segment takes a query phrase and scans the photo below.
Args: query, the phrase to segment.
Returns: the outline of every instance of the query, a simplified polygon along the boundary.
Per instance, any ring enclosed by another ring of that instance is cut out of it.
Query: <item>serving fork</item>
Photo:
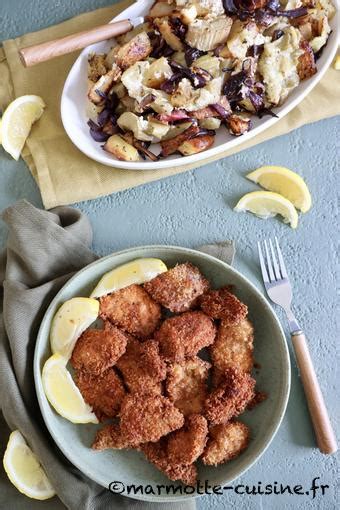
[[[291,305],[293,296],[292,287],[287,272],[281,250],[277,240],[275,237],[275,247],[271,240],[263,242],[263,249],[260,242],[258,244],[258,251],[262,275],[265,288],[270,299],[276,304],[283,308],[288,319],[291,336],[297,362],[300,372],[302,382],[319,449],[322,453],[329,454],[334,453],[337,449],[337,443],[329,418],[327,410],[317,378],[309,351],[305,335],[292,311]]]

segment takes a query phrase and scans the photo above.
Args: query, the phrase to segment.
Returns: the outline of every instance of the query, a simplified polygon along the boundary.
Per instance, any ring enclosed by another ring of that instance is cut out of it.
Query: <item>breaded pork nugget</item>
[[[113,368],[109,368],[100,375],[93,375],[87,372],[77,372],[75,376],[76,383],[81,393],[85,400],[93,409],[97,417],[100,421],[104,421],[105,419],[115,417],[119,411],[121,403],[126,393],[122,380]]]
[[[150,337],[158,325],[161,317],[161,308],[149,295],[141,286],[134,284],[106,296],[100,297],[100,317],[108,320],[115,325],[121,328],[125,331],[140,338]]]
[[[192,308],[196,303],[198,297],[209,289],[209,282],[201,273],[198,268],[189,263],[183,263],[176,266],[166,272],[162,273],[150,281],[144,284],[144,287],[153,299],[174,313],[184,312]]]
[[[247,306],[238,299],[235,295],[231,293],[229,287],[225,287],[217,290],[211,290],[200,297],[199,302],[201,308],[206,314],[214,319],[223,319],[232,323],[237,323],[246,317],[248,310]]]
[[[247,405],[254,397],[255,380],[247,373],[239,371],[235,368],[227,368],[224,373],[220,385],[210,393],[206,400],[205,407],[205,417],[213,424],[218,424],[225,423],[240,414],[246,409]]]
[[[210,346],[210,352],[215,374],[223,372],[230,367],[235,367],[244,372],[251,372],[253,365],[253,341],[254,337],[252,323],[247,319],[243,319],[238,323],[231,323],[227,321],[221,321],[218,330],[215,342]],[[214,376],[214,381],[219,377]]]
[[[140,341],[131,337],[128,342],[126,351],[122,357],[117,361],[117,367],[123,375],[124,382],[131,392],[147,392],[154,391],[161,394],[161,381],[166,378],[166,365],[159,353],[159,345],[157,341],[153,340]]]
[[[120,357],[125,351],[127,343],[127,336],[116,327],[106,321],[103,329],[87,329],[79,338],[72,352],[71,363],[74,368],[78,371],[85,371],[95,375],[99,375],[109,368],[113,366]]]
[[[168,477],[171,480],[176,481],[180,481],[187,485],[195,485],[197,478],[197,469],[195,464],[184,465],[171,463],[167,454],[167,439],[166,437],[155,443],[147,443],[140,446],[139,449],[145,454],[146,458]]]
[[[210,345],[214,342],[216,332],[216,328],[212,320],[202,312],[198,311],[186,312],[180,315],[172,317],[164,321],[159,329],[155,334],[155,339],[159,341],[160,347],[160,351],[166,360],[171,361],[179,361],[187,357],[195,356],[201,349]]]
[[[176,363],[169,363],[166,384],[166,391],[169,398],[180,411],[186,416],[195,413],[199,413],[203,411],[205,399],[207,394],[207,386],[206,382],[208,377],[208,373],[211,366],[209,363],[196,356]]]
[[[154,393],[133,393],[125,397],[121,405],[120,414],[120,425],[122,434],[128,443],[135,445],[148,442],[156,442],[163,436],[182,427],[184,423],[184,419],[183,415],[173,404],[168,398]]]
[[[168,435],[167,452],[170,463],[175,464],[180,464],[189,465],[196,461],[203,452],[207,441],[208,430],[207,419],[203,416],[198,414],[194,414],[187,417],[185,421],[184,427]]]
[[[237,421],[232,421],[227,423],[211,426],[209,430],[209,437],[207,445],[201,458],[204,464],[209,465],[217,465],[228,461],[236,457],[248,446],[250,430],[244,423]]]
[[[118,424],[110,424],[105,426],[97,432],[92,448],[96,450],[102,450],[111,448],[114,449],[122,449],[129,448],[131,446],[122,433],[120,428]]]

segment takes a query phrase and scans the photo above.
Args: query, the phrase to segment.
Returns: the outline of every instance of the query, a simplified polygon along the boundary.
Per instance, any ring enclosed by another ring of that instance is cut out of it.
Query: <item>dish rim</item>
[[[279,320],[271,305],[254,283],[236,269],[225,262],[213,256],[194,249],[173,245],[148,245],[144,246],[128,248],[100,258],[83,268],[70,278],[61,288],[54,297],[46,310],[38,331],[34,354],[33,364],[35,388],[40,410],[45,424],[54,442],[67,459],[86,476],[108,490],[108,487],[103,485],[103,481],[98,479],[92,471],[69,457],[67,448],[60,438],[56,436],[45,412],[45,401],[50,406],[49,402],[43,392],[40,363],[40,353],[38,348],[44,337],[42,332],[47,321],[51,320],[51,313],[65,288],[90,269],[106,260],[113,259],[119,255],[131,254],[132,261],[134,252],[140,253],[136,258],[141,258],[151,251],[181,252],[184,256],[186,254],[195,255],[220,265],[222,270],[230,271],[246,283],[271,315],[278,329],[278,334],[281,338],[283,362],[285,366],[283,370],[282,393],[280,404],[281,408],[276,417],[276,422],[271,424],[267,433],[268,437],[262,448],[247,465],[234,477],[226,482],[229,483],[243,475],[247,471],[260,459],[270,445],[279,429],[285,414],[290,393],[291,381],[291,366],[289,352],[286,337]],[[146,495],[132,494],[122,494],[135,500],[165,503],[188,500],[199,497],[203,494],[186,495],[182,494],[173,498],[168,498],[161,496],[150,498]],[[141,255],[142,251],[147,253]]]
[[[340,0],[332,0],[336,10],[335,14],[331,22],[333,26],[327,44],[324,48],[323,56],[327,55],[322,65],[316,74],[304,82],[301,82],[295,90],[297,92],[303,85],[303,90],[296,94],[295,99],[290,94],[284,104],[274,110],[279,114],[277,118],[273,117],[268,118],[248,132],[218,145],[214,145],[210,148],[200,153],[188,156],[180,156],[173,159],[166,158],[156,162],[149,161],[149,160],[134,162],[120,161],[101,149],[102,152],[89,149],[87,145],[80,143],[74,131],[74,124],[69,119],[67,104],[67,92],[74,80],[73,75],[82,58],[89,53],[91,46],[86,47],[80,54],[71,67],[64,85],[61,98],[61,117],[64,128],[68,136],[74,145],[89,158],[107,166],[115,168],[138,171],[149,170],[159,170],[172,167],[180,167],[200,162],[208,165],[204,161],[211,158],[218,159],[220,154],[241,144],[246,142],[275,124],[284,117],[303,100],[320,81],[331,64],[338,47],[340,36]],[[111,22],[132,16],[124,14],[130,11],[133,16],[139,16],[144,4],[152,4],[152,0],[138,0],[114,17]]]

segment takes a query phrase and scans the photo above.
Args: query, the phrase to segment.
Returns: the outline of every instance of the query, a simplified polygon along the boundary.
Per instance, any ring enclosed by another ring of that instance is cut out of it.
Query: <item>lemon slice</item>
[[[127,263],[118,267],[107,273],[103,276],[91,294],[91,297],[100,297],[133,284],[141,284],[151,280],[159,274],[167,271],[167,267],[160,259],[152,258],[141,258]]]
[[[266,191],[260,191],[256,192],[252,192],[245,195],[240,199],[235,208],[237,212],[249,211],[264,219],[280,214],[283,218],[283,221],[290,224],[292,228],[296,229],[298,222],[298,215],[294,206],[290,201],[279,194]]]
[[[295,207],[305,213],[310,209],[312,202],[309,190],[304,180],[296,173],[284,167],[276,166],[263,166],[245,176],[250,180],[258,184],[267,190],[279,193],[292,202]]]
[[[70,374],[66,368],[67,360],[57,352],[49,358],[45,363],[42,373],[42,381],[46,397],[57,412],[60,415],[73,423],[99,423],[90,406],[86,404],[79,390],[75,384]]]
[[[55,495],[55,491],[45,473],[37,457],[28,445],[20,432],[18,430],[11,432],[3,460],[4,468],[11,482],[20,492],[29,497],[40,500],[45,500],[51,498]]]
[[[25,95],[14,100],[7,108],[4,113],[2,119],[1,134],[3,148],[16,160],[19,159],[22,149],[29,134],[33,123],[37,121],[41,116],[45,107],[45,103],[39,96],[31,95]]]
[[[53,353],[59,353],[67,359],[71,356],[76,341],[83,332],[97,319],[99,311],[99,302],[95,299],[79,297],[75,297],[65,302],[59,309],[53,319],[50,332],[50,338],[51,348]]]

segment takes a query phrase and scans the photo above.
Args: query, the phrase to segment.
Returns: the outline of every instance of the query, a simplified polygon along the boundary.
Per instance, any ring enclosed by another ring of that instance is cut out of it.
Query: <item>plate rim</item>
[[[222,269],[230,271],[246,282],[257,296],[265,308],[267,308],[278,328],[278,333],[281,338],[282,350],[285,367],[283,374],[281,402],[280,401],[281,408],[276,420],[276,423],[272,425],[269,431],[269,436],[262,449],[246,467],[239,472],[237,476],[227,481],[230,483],[241,476],[253,466],[262,456],[271,444],[277,433],[282,423],[286,411],[291,389],[291,364],[287,340],[280,321],[271,305],[264,295],[256,286],[253,282],[232,266],[221,260],[213,256],[195,249],[172,245],[147,245],[143,246],[137,246],[117,251],[96,260],[75,273],[59,290],[52,300],[47,308],[41,321],[36,340],[33,363],[34,382],[36,395],[41,413],[46,427],[52,439],[58,448],[69,461],[86,476],[108,490],[109,490],[101,481],[94,476],[90,469],[85,468],[68,456],[67,447],[63,445],[62,441],[55,435],[45,413],[45,399],[50,406],[46,397],[42,395],[43,391],[39,354],[39,346],[41,342],[42,332],[56,303],[64,289],[81,275],[93,267],[103,262],[121,255],[130,254],[143,251],[147,252],[151,250],[162,250],[186,253],[202,257],[215,263],[218,262]],[[182,495],[170,498],[159,496],[149,498],[147,495],[132,494],[123,494],[124,496],[136,500],[163,503],[178,502],[203,496],[202,494],[186,495]]]
[[[324,63],[315,75],[309,78],[310,83],[305,86],[303,91],[298,94],[294,99],[288,97],[287,101],[278,109],[280,109],[278,118],[271,117],[258,126],[239,137],[236,137],[224,143],[197,154],[173,159],[166,159],[155,162],[149,161],[129,162],[117,160],[106,155],[104,151],[102,156],[99,151],[94,153],[79,143],[68,120],[67,109],[67,91],[73,79],[73,72],[80,61],[89,51],[90,45],[82,50],[70,69],[63,87],[60,105],[61,118],[63,126],[69,138],[76,147],[84,154],[92,160],[113,168],[140,171],[168,169],[172,167],[180,168],[184,166],[200,162],[203,164],[209,164],[208,159],[213,158],[213,161],[219,158],[222,152],[226,151],[252,139],[257,135],[271,127],[282,119],[302,101],[320,81],[330,66],[338,47],[340,36],[340,0],[332,0],[336,9],[334,17],[334,26],[329,36],[332,38],[324,49],[328,53]],[[142,9],[144,4],[150,3],[150,0],[139,0],[122,11],[110,21],[112,22],[126,17],[125,13],[130,10]],[[137,17],[138,13],[133,15]]]

